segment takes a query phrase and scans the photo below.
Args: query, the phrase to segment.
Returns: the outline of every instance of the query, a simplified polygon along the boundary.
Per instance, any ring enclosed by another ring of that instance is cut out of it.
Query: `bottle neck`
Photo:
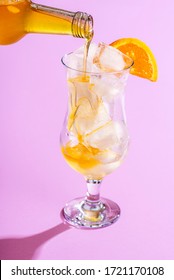
[[[32,8],[41,12],[44,12],[45,14],[48,13],[46,14],[51,14],[56,16],[57,15],[64,17],[65,19],[71,17],[69,18],[74,18],[72,17],[76,14],[73,12],[72,12],[60,9],[47,6],[38,4],[31,2],[31,8]]]
[[[47,6],[41,5],[31,2],[31,8],[37,12],[40,12],[50,16],[58,17],[67,22],[70,22],[71,24],[71,33],[74,37],[85,38],[89,40],[91,40],[93,36],[93,20],[92,16],[86,13],[82,12],[76,12],[76,13],[69,11],[64,10],[56,8],[49,7]]]

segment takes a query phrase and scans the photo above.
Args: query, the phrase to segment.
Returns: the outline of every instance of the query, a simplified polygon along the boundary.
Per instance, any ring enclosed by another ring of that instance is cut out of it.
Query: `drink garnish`
[[[122,38],[117,40],[109,45],[119,50],[134,60],[134,63],[129,72],[133,75],[139,76],[139,77],[148,79],[149,80],[154,82],[157,81],[158,73],[158,69],[155,57],[151,50],[145,43],[138,39],[134,38]]]

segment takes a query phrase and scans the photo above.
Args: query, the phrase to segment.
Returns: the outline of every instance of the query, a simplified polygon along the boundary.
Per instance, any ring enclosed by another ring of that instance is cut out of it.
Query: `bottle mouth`
[[[72,33],[74,37],[85,38],[89,40],[91,40],[93,36],[93,20],[92,16],[86,13],[80,12],[76,12],[72,22]]]

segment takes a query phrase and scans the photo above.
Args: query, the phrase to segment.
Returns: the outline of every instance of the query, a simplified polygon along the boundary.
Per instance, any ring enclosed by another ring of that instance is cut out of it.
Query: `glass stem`
[[[100,186],[102,181],[100,180],[95,180],[87,179],[87,192],[86,197],[81,207],[84,219],[88,220],[89,221],[98,221],[102,219],[102,215],[101,214],[102,210],[104,210],[103,204],[100,201]]]
[[[87,186],[87,191],[86,198],[86,202],[90,204],[98,204],[100,201],[100,187],[102,180],[96,180],[88,179],[86,180]]]
[[[84,219],[90,221],[100,221],[104,218],[103,217],[102,213],[105,208],[103,204],[101,203],[100,198],[100,187],[102,180],[97,180],[87,179],[87,192],[86,197],[84,202],[81,206],[82,211]]]

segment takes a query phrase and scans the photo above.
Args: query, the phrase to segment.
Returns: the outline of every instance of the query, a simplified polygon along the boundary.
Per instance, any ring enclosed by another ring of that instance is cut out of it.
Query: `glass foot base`
[[[118,205],[114,202],[108,199],[102,198],[98,202],[94,204],[92,201],[88,201],[86,198],[82,197],[73,200],[67,203],[63,210],[62,209],[61,215],[64,221],[73,226],[77,228],[86,229],[95,229],[99,228],[106,227],[116,222],[120,215],[120,209]]]

